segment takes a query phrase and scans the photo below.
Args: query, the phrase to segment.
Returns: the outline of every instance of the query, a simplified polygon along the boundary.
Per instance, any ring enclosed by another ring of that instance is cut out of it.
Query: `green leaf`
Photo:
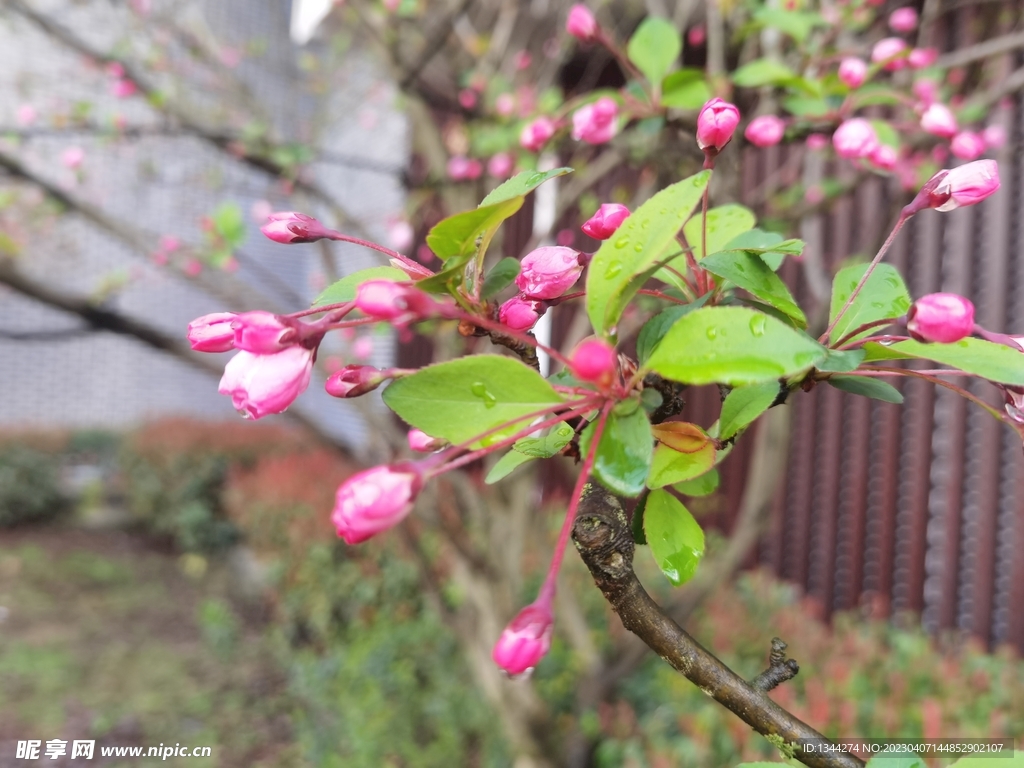
[[[525,427],[534,412],[562,401],[561,397],[536,371],[515,359],[493,355],[475,355],[425,367],[413,374],[395,380],[383,393],[384,402],[406,422],[430,435],[457,444],[466,442],[486,431],[510,421],[517,422],[484,439],[481,444],[492,444]]]
[[[834,110],[836,105],[828,98],[812,98],[800,96],[793,96],[783,99],[782,104],[784,109],[795,116],[811,118],[816,117],[826,117]]]
[[[443,262],[457,256],[457,263],[466,263],[478,250],[478,240],[480,250],[485,250],[498,227],[506,219],[519,210],[523,203],[523,196],[517,196],[510,199],[456,214],[441,221],[432,228],[426,238],[427,245]]]
[[[757,21],[766,26],[777,29],[793,38],[798,43],[804,42],[815,26],[829,26],[824,18],[819,14],[811,12],[792,11],[775,8],[761,7],[754,12],[753,17]]]
[[[728,243],[721,249],[726,251],[737,250],[744,250],[757,253],[761,258],[773,271],[777,271],[786,255],[798,255],[802,253],[806,244],[800,239],[785,239],[779,234],[755,228],[739,235]]]
[[[720,479],[717,469],[714,468],[700,476],[691,480],[684,481],[671,485],[674,490],[684,495],[694,497],[700,497],[707,496],[713,493],[717,490]]]
[[[489,271],[485,278],[482,289],[482,297],[487,300],[497,294],[513,283],[520,271],[520,261],[512,257],[504,257]]]
[[[709,209],[707,220],[707,250],[710,255],[719,251],[740,235],[752,229],[757,221],[754,213],[744,206],[736,204],[727,204]],[[699,261],[704,255],[702,244],[702,227],[700,214],[696,214],[684,225],[684,233],[687,242],[693,250],[694,257]]]
[[[616,325],[626,305],[640,287],[647,274],[653,270],[702,196],[710,177],[710,171],[702,171],[659,192],[641,206],[626,219],[612,238],[604,242],[595,255],[588,271],[586,305],[589,318],[598,334],[605,335]]]
[[[639,403],[626,401],[618,407],[633,405],[633,410],[623,414],[614,410],[609,414],[594,460],[594,476],[606,488],[621,496],[635,497],[643,491],[651,462],[653,446],[649,420]],[[581,439],[580,450],[585,456],[596,423],[586,429],[584,434],[589,433],[586,441]]]
[[[829,349],[826,359],[815,367],[821,372],[844,373],[856,370],[866,355],[865,350],[861,349],[856,349],[844,351]]]
[[[653,86],[659,84],[678,59],[682,49],[682,42],[680,34],[670,22],[656,17],[647,17],[641,23],[629,41],[627,47],[627,56]]]
[[[523,197],[548,180],[571,173],[575,170],[567,166],[547,171],[524,171],[512,177],[497,187],[484,198],[479,207],[481,208]]]
[[[851,393],[890,403],[899,404],[903,403],[903,396],[897,389],[888,383],[872,377],[862,376],[850,376],[836,375],[828,378],[827,383],[840,390]]]
[[[372,280],[390,280],[396,282],[409,282],[409,276],[403,271],[394,267],[386,266],[380,266],[357,271],[344,277],[328,286],[313,302],[312,307],[354,301],[357,287],[363,283]]]
[[[232,249],[239,247],[245,241],[246,231],[245,220],[240,206],[233,202],[226,202],[221,204],[216,208],[211,217],[216,231]]]
[[[877,138],[881,144],[898,149],[900,145],[899,135],[897,131],[889,122],[879,119],[871,119],[869,122],[875,130]]]
[[[1024,387],[1024,353],[1004,345],[975,338],[967,338],[951,344],[923,343],[912,340],[903,341],[890,345],[888,349],[908,357],[930,360],[994,382]]]
[[[699,477],[707,472],[714,466],[716,453],[714,442],[708,440],[699,450],[688,452],[679,451],[665,444],[658,444],[655,449],[646,485],[651,488],[659,488]]]
[[[853,108],[858,110],[869,106],[896,106],[902,104],[904,99],[900,92],[887,85],[879,83],[866,83],[850,95],[850,103]]]
[[[637,341],[637,359],[642,364],[647,360],[672,325],[681,317],[703,306],[707,301],[708,293],[695,301],[685,305],[675,305],[666,309],[650,318],[641,329]]]
[[[850,307],[832,330],[829,340],[834,343],[859,326],[879,320],[899,317],[907,313],[911,305],[911,300],[901,276],[894,266],[882,263],[876,266],[871,276]],[[850,296],[867,269],[868,264],[856,264],[841,270],[834,278],[830,312],[830,324]],[[862,338],[876,331],[861,332],[853,338]]]
[[[673,584],[677,586],[691,579],[704,555],[705,543],[703,530],[683,504],[671,494],[662,490],[654,490],[647,498],[644,515],[644,528],[651,551],[660,569]]]
[[[796,78],[797,74],[784,64],[773,59],[761,58],[750,62],[736,69],[732,75],[732,79],[735,85],[742,87],[758,87],[766,85],[774,85],[783,84]]]
[[[504,478],[521,465],[538,458],[546,458],[556,455],[572,440],[575,431],[568,424],[562,423],[550,430],[545,436],[537,438],[529,437],[518,440],[509,451],[496,462],[489,472],[485,479],[485,484],[493,484]]]
[[[699,309],[683,317],[670,329],[647,362],[647,367],[672,380],[693,384],[724,383],[737,386],[790,376],[809,369],[826,358],[826,349],[808,336],[763,313],[740,307],[713,307]]]
[[[759,255],[745,251],[720,251],[710,255],[702,261],[702,267],[719,277],[726,279],[796,320],[800,326],[806,327],[806,317],[793,298],[786,285],[765,263]]]
[[[992,765],[991,761],[995,756],[1001,761],[997,764],[1002,768],[1024,768],[1024,751],[1019,749],[1013,750],[1012,748],[1001,753],[992,752],[986,755],[966,757],[959,760],[952,764],[949,768],[988,768]],[[997,757],[1000,755],[1008,752],[1010,753],[1006,757]]]
[[[644,495],[638,501],[634,509],[631,519],[631,531],[634,542],[639,545],[646,545],[647,541],[643,526],[644,512],[648,496]]]
[[[766,411],[780,394],[780,387],[777,381],[770,381],[733,389],[723,402],[720,420],[720,438],[728,439],[744,428]]]
[[[713,95],[706,81],[703,70],[694,68],[685,68],[667,75],[663,80],[661,90],[661,106],[692,110],[700,109]]]

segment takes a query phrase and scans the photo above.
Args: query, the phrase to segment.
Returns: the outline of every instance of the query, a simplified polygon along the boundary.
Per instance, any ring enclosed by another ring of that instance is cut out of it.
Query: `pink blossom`
[[[974,305],[968,299],[953,293],[933,293],[925,296],[914,302],[907,315],[907,328],[911,335],[919,341],[926,342],[953,343],[971,335],[974,325]]]
[[[374,341],[372,337],[368,336],[361,336],[354,342],[352,350],[354,355],[360,359],[367,359],[372,355],[374,348]]]
[[[537,118],[525,126],[520,135],[520,143],[523,148],[533,152],[538,152],[552,137],[555,133],[556,129],[555,123],[550,118],[542,116]]]
[[[407,435],[408,444],[411,450],[415,452],[425,453],[435,451],[445,446],[447,442],[446,440],[433,438],[422,431],[417,429],[411,429]]]
[[[36,121],[38,116],[35,108],[29,104],[23,104],[18,107],[16,114],[16,119],[19,125],[26,127],[30,126]]]
[[[596,101],[579,108],[572,116],[573,125],[572,136],[574,140],[581,140],[593,145],[605,143],[615,136],[618,130],[618,105],[615,100],[609,97],[601,97]]]
[[[487,166],[488,174],[492,177],[498,179],[504,179],[509,177],[514,169],[515,163],[515,159],[511,153],[505,152],[500,152],[491,157]]]
[[[404,325],[414,320],[433,315],[439,306],[429,295],[407,283],[402,283],[386,280],[371,280],[360,284],[357,288],[355,306],[366,315],[377,320],[388,321],[398,325]]]
[[[299,342],[300,338],[298,323],[287,318],[265,311],[252,311],[237,315],[231,324],[235,334],[234,347],[255,354],[275,354]]]
[[[899,33],[908,33],[916,29],[918,22],[918,14],[915,8],[911,7],[904,7],[894,11],[889,18],[889,26],[892,31]]]
[[[520,296],[516,296],[503,303],[499,311],[499,319],[501,323],[516,331],[524,331],[533,327],[543,314],[542,302],[530,300]]]
[[[85,158],[85,152],[81,147],[73,146],[66,149],[61,156],[61,162],[68,168],[74,170],[78,169],[81,165]]]
[[[518,676],[531,671],[550,649],[553,626],[553,617],[550,597],[543,596],[536,601],[523,609],[509,624],[503,631],[492,652],[493,661],[511,676]]]
[[[953,137],[950,146],[951,153],[958,158],[968,160],[973,160],[979,157],[985,152],[986,146],[985,142],[982,136],[977,133],[969,131],[961,131]]]
[[[330,237],[334,234],[332,230],[326,229],[317,219],[302,213],[289,211],[271,213],[268,217],[268,222],[261,227],[261,232],[270,239],[279,243],[286,244],[307,243]]]
[[[912,89],[915,96],[926,106],[930,105],[935,102],[938,95],[938,84],[931,80],[927,79],[922,79],[914,82]]]
[[[515,281],[525,298],[536,300],[547,300],[559,297],[577,281],[583,269],[579,259],[579,253],[573,249],[559,246],[546,246],[537,249],[526,255],[521,262],[521,270]]]
[[[528,69],[532,62],[532,57],[528,50],[521,50],[514,55],[514,62],[515,68],[520,71]]]
[[[412,246],[415,234],[411,225],[406,221],[402,219],[393,219],[388,222],[387,229],[388,242],[392,248],[400,252],[408,249]]]
[[[852,159],[869,157],[878,145],[878,140],[875,130],[869,121],[861,118],[852,118],[842,123],[833,135],[833,145],[837,153],[844,158]]]
[[[340,398],[348,398],[360,396],[374,390],[388,378],[381,369],[364,365],[348,365],[332,373],[325,382],[325,389],[328,394]]]
[[[479,160],[462,156],[455,156],[448,161],[447,168],[448,176],[452,179],[457,181],[477,179],[482,173],[482,165]]]
[[[821,150],[827,147],[829,143],[829,139],[826,135],[819,133],[814,133],[807,136],[806,143],[807,149],[813,151]]]
[[[187,337],[193,350],[203,352],[224,352],[233,349],[235,333],[230,323],[238,316],[231,312],[220,312],[205,315],[195,319],[188,326]]]
[[[884,144],[878,144],[869,157],[870,161],[875,167],[886,170],[892,170],[896,165],[898,158],[897,152],[894,148]]]
[[[581,228],[584,233],[597,240],[608,240],[631,213],[626,206],[619,204],[602,204],[595,214],[583,224]]]
[[[871,61],[876,64],[884,64],[885,70],[894,71],[904,68],[908,61],[902,56],[907,50],[907,43],[899,38],[892,37],[880,40],[872,50]]]
[[[349,544],[357,544],[395,526],[413,510],[415,498],[423,484],[423,477],[412,463],[393,466],[379,466],[356,474],[341,484],[337,491],[335,505],[331,518],[339,536]]]
[[[687,44],[693,47],[700,47],[706,40],[707,34],[706,27],[702,24],[697,24],[689,29],[686,36]]]
[[[933,65],[938,58],[939,53],[937,49],[933,48],[914,48],[910,53],[907,59],[909,66],[914,69],[924,69]]]
[[[825,193],[823,188],[818,184],[812,184],[807,187],[804,194],[804,201],[810,205],[817,205],[825,199]]]
[[[763,115],[753,119],[748,125],[744,133],[748,141],[759,147],[767,147],[777,145],[781,140],[785,131],[785,122],[774,115]]]
[[[571,8],[567,18],[566,29],[568,33],[582,42],[589,43],[594,41],[598,33],[598,25],[593,14],[585,5],[575,4]]]
[[[162,235],[159,241],[159,249],[166,253],[172,253],[181,247],[181,243],[180,239],[172,235]]]
[[[597,383],[600,387],[609,387],[618,368],[618,355],[614,348],[600,339],[592,338],[583,341],[576,347],[570,359],[571,371],[581,381]]]
[[[948,107],[939,103],[931,103],[922,115],[920,122],[922,129],[933,135],[949,139],[957,133],[958,128],[956,119]]]
[[[987,149],[998,149],[1004,147],[1006,140],[1006,133],[1004,128],[998,124],[993,124],[986,127],[982,134]]]
[[[458,100],[461,106],[465,109],[469,110],[475,107],[478,101],[479,95],[476,91],[471,88],[466,88],[459,91]]]
[[[495,99],[495,110],[498,115],[504,117],[509,117],[515,112],[515,98],[512,94],[506,93],[502,93]]]
[[[862,85],[866,78],[868,66],[862,59],[854,57],[849,57],[842,60],[838,69],[838,76],[841,81],[850,88],[854,89],[858,88]]]
[[[184,274],[189,277],[198,277],[202,272],[203,268],[203,264],[198,258],[190,258],[185,261],[183,268]]]
[[[997,163],[993,160],[977,160],[950,170],[944,169],[935,174],[924,186],[912,202],[904,208],[903,215],[908,216],[926,208],[932,208],[939,211],[947,211],[966,206],[977,204],[993,194],[1001,187]]]
[[[574,231],[569,228],[563,228],[556,234],[555,239],[556,245],[567,247],[570,247],[574,244],[576,236]]]
[[[111,93],[115,98],[124,99],[133,96],[138,92],[138,87],[133,81],[127,78],[119,78],[112,81],[110,87]]]
[[[218,391],[231,397],[234,407],[247,418],[258,419],[270,414],[280,413],[287,409],[308,386],[312,370],[314,350],[295,345],[274,354],[255,354],[240,350],[227,364]]]
[[[696,137],[699,148],[706,152],[710,150],[717,154],[730,140],[740,120],[740,114],[737,107],[719,98],[714,98],[707,102],[702,108],[698,116]]]

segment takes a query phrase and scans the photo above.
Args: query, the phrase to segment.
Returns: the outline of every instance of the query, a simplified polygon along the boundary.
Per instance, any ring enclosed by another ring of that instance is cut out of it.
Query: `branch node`
[[[751,686],[759,691],[766,692],[770,691],[782,683],[794,678],[799,673],[799,663],[795,660],[786,658],[785,651],[788,645],[776,636],[771,642],[771,650],[769,656],[769,665],[767,669],[751,681]]]

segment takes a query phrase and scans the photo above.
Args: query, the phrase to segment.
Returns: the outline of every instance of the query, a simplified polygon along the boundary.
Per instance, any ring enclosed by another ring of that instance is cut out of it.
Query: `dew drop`
[[[712,326],[707,328],[706,331],[707,338],[710,340],[714,340],[718,338],[719,332],[717,328]]]
[[[615,248],[620,249],[624,248],[629,242],[629,237],[621,237],[614,242]]]
[[[900,282],[895,276],[890,276],[885,279],[886,284],[893,288],[900,288]]]
[[[766,319],[764,315],[758,314],[751,318],[749,325],[752,334],[756,337],[761,337],[765,334],[766,328]]]
[[[496,397],[488,391],[485,384],[481,382],[475,382],[470,386],[470,390],[473,395],[483,400],[485,408],[489,409],[494,407],[497,403]]]
[[[640,253],[644,250],[644,246],[642,244],[638,243],[634,246],[634,251],[638,253]]]
[[[614,278],[622,272],[622,264],[619,262],[610,262],[604,273],[604,278],[609,279]]]

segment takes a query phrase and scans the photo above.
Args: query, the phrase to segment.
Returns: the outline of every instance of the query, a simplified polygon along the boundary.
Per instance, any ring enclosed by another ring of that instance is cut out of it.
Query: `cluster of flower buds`
[[[547,302],[560,297],[577,282],[584,268],[583,254],[571,248],[560,246],[544,246],[533,251],[522,259],[520,272],[515,281],[520,293],[503,304],[499,310],[499,320],[513,330],[524,331],[533,327],[547,309]]]
[[[601,97],[595,101],[582,107],[575,111],[572,117],[573,126],[572,135],[573,139],[595,145],[606,143],[614,137],[618,130],[618,103],[610,97]]]

